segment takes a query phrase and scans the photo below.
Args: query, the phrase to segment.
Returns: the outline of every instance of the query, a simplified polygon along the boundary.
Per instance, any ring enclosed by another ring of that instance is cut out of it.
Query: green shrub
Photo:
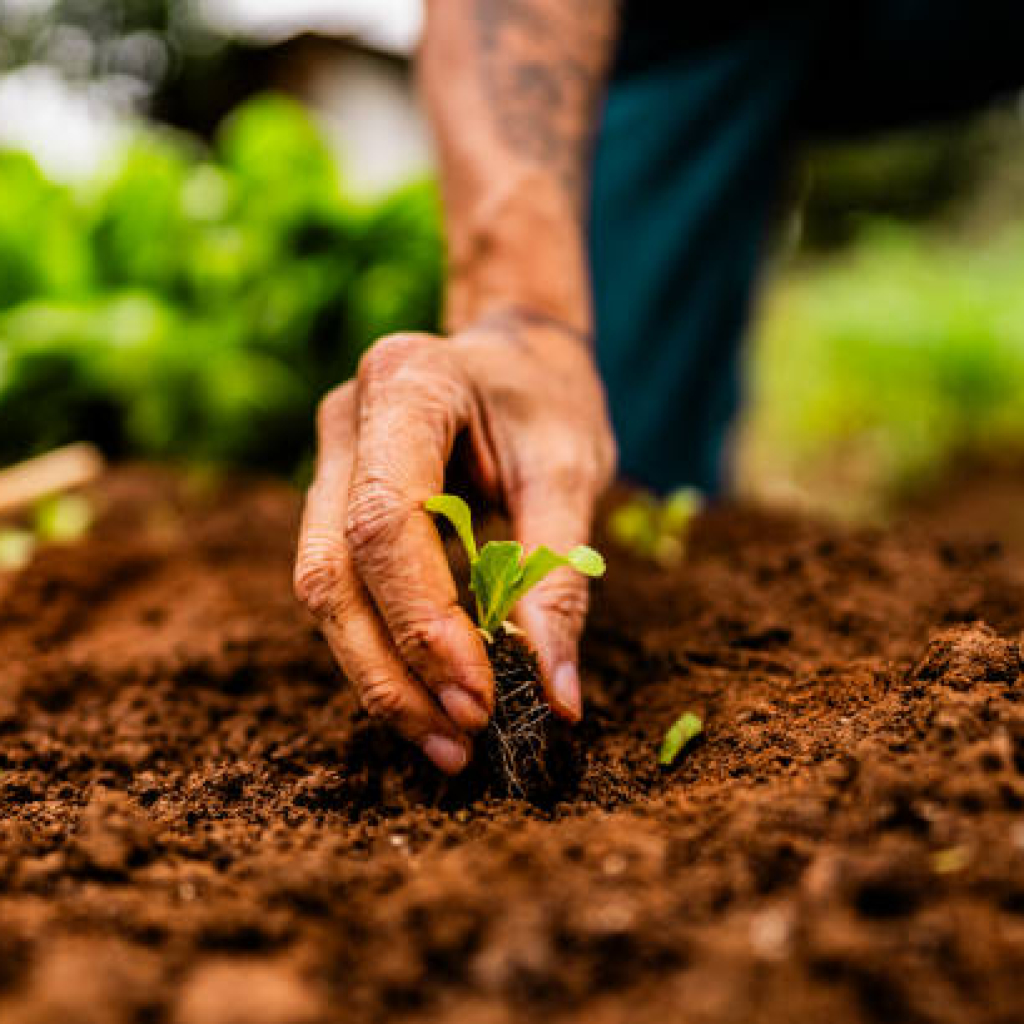
[[[189,138],[168,133],[145,135],[121,153],[106,173],[74,191],[48,181],[25,155],[0,153],[0,459],[8,461],[71,439],[92,439],[113,453],[247,464],[290,472],[309,459],[316,403],[328,389],[352,375],[360,355],[375,338],[399,329],[438,329],[442,274],[437,205],[432,185],[418,181],[373,204],[350,199],[322,135],[303,109],[280,97],[256,98],[227,119],[210,151]]]

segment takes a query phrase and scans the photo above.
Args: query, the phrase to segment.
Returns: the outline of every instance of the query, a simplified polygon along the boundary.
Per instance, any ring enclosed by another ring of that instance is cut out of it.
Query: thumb
[[[520,601],[513,616],[517,624],[525,631],[538,655],[546,696],[553,709],[561,717],[573,722],[582,718],[582,700],[578,668],[578,646],[588,607],[588,579],[567,566],[555,570]],[[541,508],[532,508],[527,502],[514,518],[515,534],[528,553],[543,543],[561,554],[588,540],[593,504],[577,495],[570,504],[552,506],[552,492],[548,490]]]

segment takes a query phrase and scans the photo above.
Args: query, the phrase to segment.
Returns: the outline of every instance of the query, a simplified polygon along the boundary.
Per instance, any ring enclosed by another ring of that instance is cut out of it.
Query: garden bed
[[[598,583],[583,657],[588,713],[575,741],[578,759],[541,806],[492,794],[471,777],[445,783],[413,750],[367,723],[289,591],[298,497],[279,485],[237,481],[212,492],[152,470],[122,470],[105,484],[105,507],[91,538],[73,549],[48,548],[22,573],[0,577],[0,1018],[6,1022],[236,1024],[398,1021],[776,1022],[1017,1021],[1024,964],[1024,549],[993,540],[1024,499],[1024,476],[1003,474],[999,503],[955,491],[949,524],[932,503],[890,530],[854,531],[786,514],[723,508],[697,522],[687,563],[671,572],[634,561],[604,541],[610,569]],[[706,730],[670,770],[657,767],[663,732],[685,710],[701,715]]]

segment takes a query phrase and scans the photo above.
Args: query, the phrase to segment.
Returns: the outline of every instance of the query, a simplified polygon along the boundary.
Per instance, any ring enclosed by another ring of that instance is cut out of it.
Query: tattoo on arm
[[[520,159],[551,169],[575,203],[582,204],[597,110],[617,23],[617,0],[473,0],[481,74],[498,131]]]

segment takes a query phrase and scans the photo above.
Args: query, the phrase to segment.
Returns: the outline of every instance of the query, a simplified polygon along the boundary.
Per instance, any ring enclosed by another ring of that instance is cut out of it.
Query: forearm
[[[449,254],[448,323],[454,329],[501,307],[521,306],[556,319],[579,331],[590,331],[591,311],[585,239],[585,217],[591,148],[616,27],[616,0],[432,0],[420,62],[422,87],[437,140],[446,213]]]

